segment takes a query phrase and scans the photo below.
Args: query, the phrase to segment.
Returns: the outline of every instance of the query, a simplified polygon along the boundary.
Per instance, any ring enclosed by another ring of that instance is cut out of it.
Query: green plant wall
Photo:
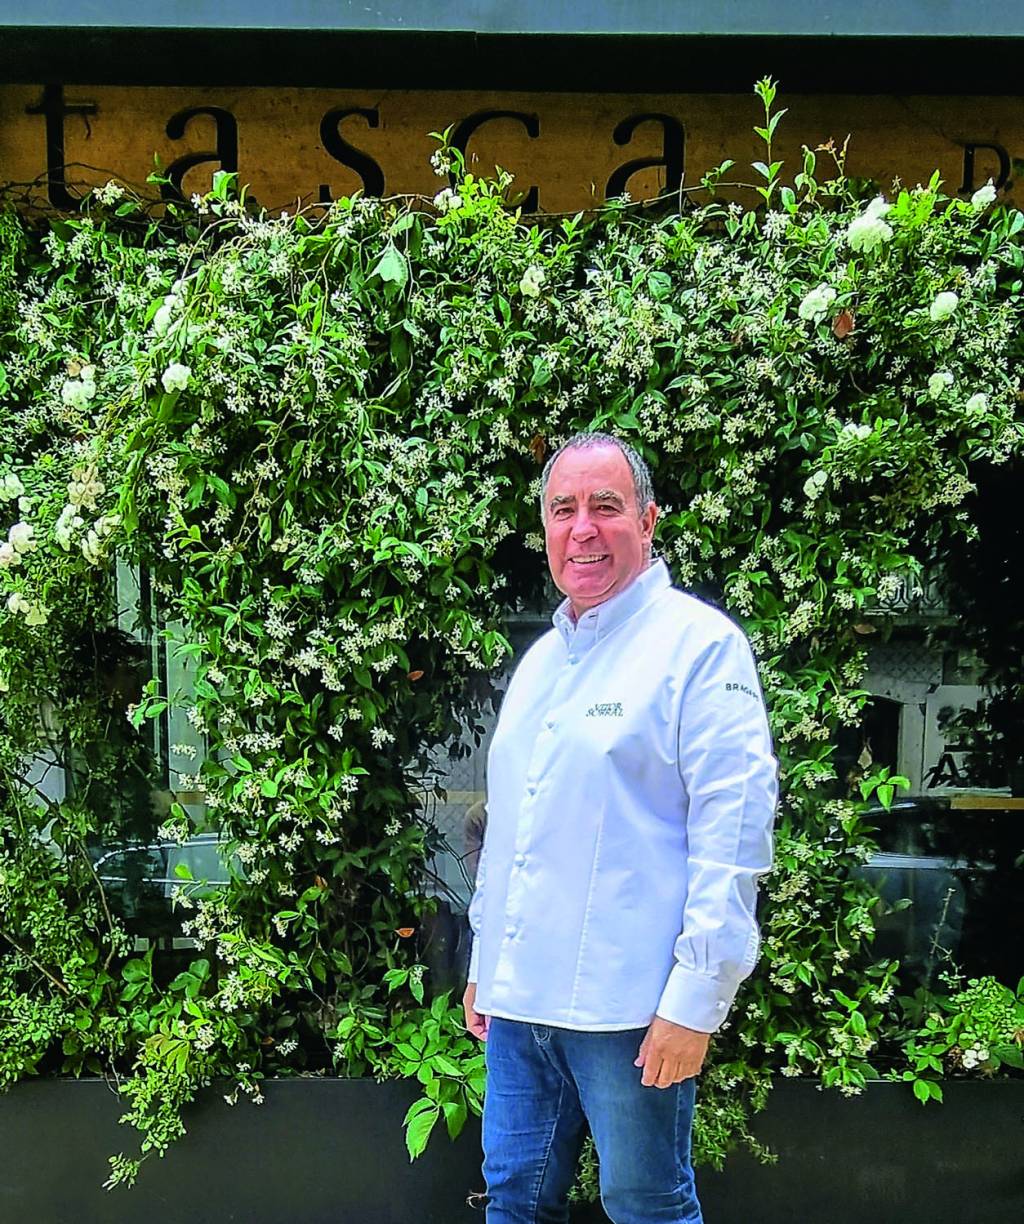
[[[431,909],[426,866],[438,835],[422,817],[417,778],[507,653],[507,615],[537,595],[544,572],[536,494],[543,456],[578,428],[602,427],[631,440],[650,459],[662,508],[658,544],[678,583],[715,600],[746,627],[758,658],[783,773],[775,868],[765,882],[763,960],[715,1045],[702,1090],[697,1154],[719,1162],[780,1070],[852,1093],[884,1067],[935,1093],[946,1055],[922,1048],[897,1000],[897,966],[871,956],[877,901],[850,871],[871,852],[865,799],[891,800],[896,779],[835,776],[835,734],[861,717],[865,612],[910,572],[970,537],[972,472],[1021,454],[1022,213],[991,207],[991,187],[967,201],[946,198],[938,181],[868,195],[810,151],[795,177],[771,159],[772,88],[762,83],[768,150],[741,205],[722,166],[681,201],[639,208],[620,203],[589,216],[525,219],[505,207],[506,175],[486,182],[464,172],[432,202],[352,198],[316,215],[263,216],[222,177],[211,195],[160,215],[115,183],[91,195],[75,217],[0,214],[0,1025],[0,1084],[36,1073],[115,1074],[142,1151],[113,1159],[110,1183],[132,1181],[140,1154],[163,1150],[180,1130],[179,1107],[215,1078],[257,1103],[266,1074],[416,1075],[425,1092],[408,1119],[411,1152],[442,1117],[454,1135],[481,1100],[483,1059],[422,966],[420,930]],[[173,695],[117,683],[115,557],[150,574],[157,606],[196,675],[187,718],[210,747],[174,785],[205,794],[206,823],[226,840],[233,880],[217,889],[182,879],[178,912],[200,949],[181,963],[139,954],[97,879],[92,848],[110,838],[188,837],[193,821],[180,803],[158,814],[148,797],[155,766],[143,730]],[[27,785],[27,763],[48,752],[73,781],[62,800]],[[1014,1060],[1010,1033],[981,1067]]]

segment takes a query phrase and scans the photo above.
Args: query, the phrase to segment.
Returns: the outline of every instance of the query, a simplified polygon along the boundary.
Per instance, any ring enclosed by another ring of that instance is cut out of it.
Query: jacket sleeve
[[[474,892],[468,910],[468,918],[473,936],[467,982],[471,984],[478,981],[480,946],[480,930],[483,902],[483,894],[486,872],[487,837],[485,832],[478,860]]]
[[[772,865],[772,834],[777,798],[777,771],[763,699],[752,653],[743,633],[732,625],[702,652],[683,685],[678,728],[679,769],[685,793],[688,885],[681,932],[674,946],[675,961],[656,1011],[657,1016],[699,1031],[714,1032],[723,1022],[742,980],[749,975],[757,961],[760,940],[755,914],[758,877]]]

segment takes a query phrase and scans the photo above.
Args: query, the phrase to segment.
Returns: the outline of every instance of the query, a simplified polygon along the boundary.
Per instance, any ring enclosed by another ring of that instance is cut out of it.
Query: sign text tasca
[[[755,96],[699,94],[546,94],[246,88],[0,86],[0,182],[34,184],[55,208],[74,208],[84,189],[114,178],[143,187],[156,159],[171,183],[163,190],[186,196],[207,191],[216,170],[236,171],[258,200],[274,208],[324,201],[359,190],[371,195],[415,194],[433,196],[441,185],[429,162],[437,143],[429,134],[446,130],[475,172],[488,174],[498,165],[512,172],[526,211],[574,211],[626,192],[636,200],[697,185],[705,172],[730,157],[737,163],[728,177],[750,181],[742,167],[764,155],[752,128],[764,118]],[[1010,189],[1013,159],[1024,154],[1024,114],[1015,98],[801,96],[779,99],[789,110],[777,132],[775,151],[795,174],[802,164],[801,145],[840,147],[850,135],[846,173],[874,180],[887,191],[895,179],[913,185],[940,169],[948,192],[969,192],[989,178]],[[835,171],[826,155],[821,177]]]

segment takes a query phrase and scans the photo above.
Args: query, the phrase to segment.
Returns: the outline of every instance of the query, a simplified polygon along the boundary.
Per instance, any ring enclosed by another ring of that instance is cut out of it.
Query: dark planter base
[[[698,1169],[697,1184],[706,1224],[1004,1224],[1024,1220],[1024,1079],[991,1081],[949,1081],[943,1084],[945,1104],[922,1107],[905,1084],[873,1083],[862,1096],[847,1099],[800,1080],[778,1080],[753,1130],[780,1157],[775,1165],[765,1167],[744,1153],[731,1156],[723,1173]],[[572,1224],[606,1224],[607,1216],[593,1207]]]
[[[479,1124],[473,1122],[453,1145],[442,1128],[421,1160],[409,1164],[400,1122],[417,1089],[406,1083],[315,1079],[271,1082],[265,1086],[266,1104],[258,1109],[242,1101],[231,1110],[214,1094],[187,1115],[188,1134],[164,1159],[147,1162],[135,1190],[103,1192],[107,1154],[132,1146],[134,1132],[117,1124],[121,1104],[100,1081],[43,1081],[20,1084],[0,1100],[0,1222],[6,1224],[482,1224],[484,1215],[465,1206],[467,1193],[480,1188]],[[802,1081],[780,1081],[754,1129],[779,1155],[778,1165],[766,1167],[738,1154],[723,1173],[699,1172],[698,1183],[707,1224],[1004,1224],[1024,1217],[1024,1079],[990,1082],[947,1082],[945,1105],[921,1107],[903,1084],[873,1084],[862,1097],[847,1100]],[[575,1211],[574,1224],[605,1224],[599,1207]]]
[[[367,1080],[297,1079],[266,1082],[264,1105],[255,1108],[243,1096],[232,1109],[214,1092],[186,1113],[187,1134],[162,1159],[147,1160],[133,1189],[102,1190],[110,1153],[135,1150],[136,1132],[117,1122],[125,1107],[102,1081],[48,1080],[22,1083],[0,1098],[0,1224],[481,1224],[484,1214],[466,1207],[467,1192],[480,1189],[479,1122],[467,1124],[465,1135],[454,1145],[441,1122],[424,1156],[410,1164],[401,1122],[420,1085]]]

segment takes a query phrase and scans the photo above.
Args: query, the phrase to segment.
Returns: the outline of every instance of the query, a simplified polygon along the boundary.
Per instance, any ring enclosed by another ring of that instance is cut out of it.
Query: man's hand
[[[693,1030],[655,1016],[642,1041],[634,1066],[643,1068],[642,1085],[667,1088],[699,1073],[706,1055],[711,1034]]]
[[[489,1025],[489,1016],[478,1013],[475,1009],[475,1003],[477,986],[475,982],[467,985],[463,998],[466,1027],[469,1033],[483,1041],[487,1040]]]

